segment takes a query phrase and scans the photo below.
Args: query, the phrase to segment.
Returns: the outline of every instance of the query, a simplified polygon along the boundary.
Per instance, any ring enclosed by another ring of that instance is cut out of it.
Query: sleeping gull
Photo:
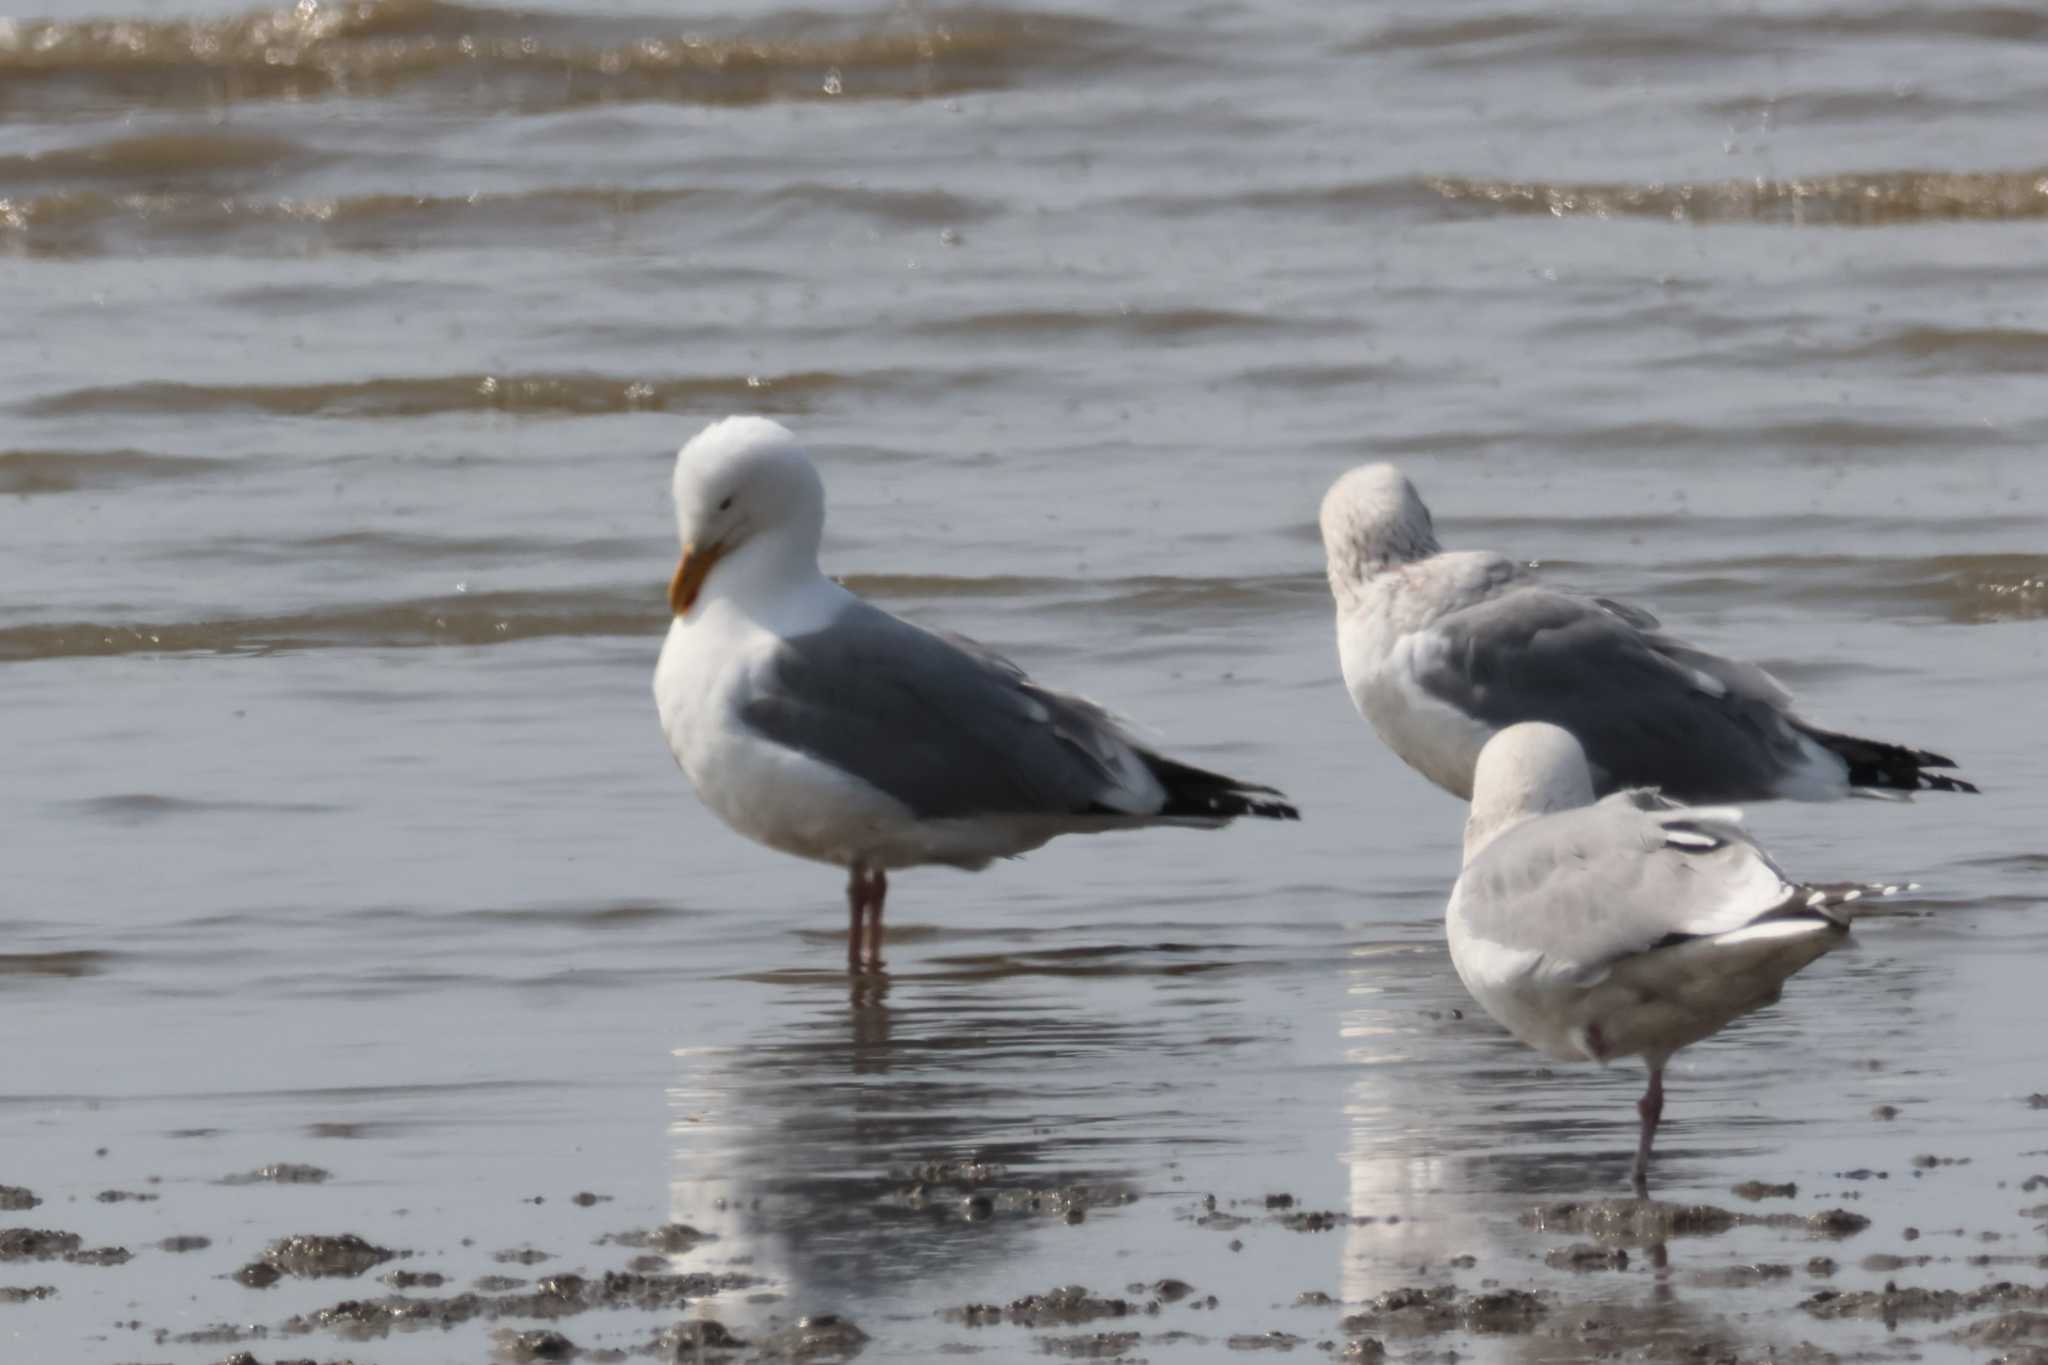
[[[1673,1052],[1778,999],[1783,981],[1847,938],[1851,907],[1866,894],[1895,892],[1898,886],[1795,884],[1741,831],[1739,810],[1681,807],[1645,790],[1623,791],[1596,803],[1585,753],[1573,735],[1551,724],[1521,722],[1489,739],[1478,760],[1461,872],[1449,900],[1445,924],[1453,965],[1473,998],[1520,1041],[1557,1060],[1605,1062],[1640,1055],[1649,1070],[1632,1181],[1646,1195],[1648,1159],[1663,1107],[1663,1070]]]
[[[1470,797],[1476,758],[1491,734],[1518,721],[1547,721],[1569,730],[1585,748],[1598,792],[1651,785],[1678,799],[1708,802],[1786,798],[1812,800],[1930,790],[1975,792],[1970,782],[1927,769],[1955,766],[1940,754],[1823,730],[1794,713],[1788,692],[1758,666],[1713,655],[1664,632],[1654,616],[1630,605],[1541,587],[1529,572],[1495,553],[1440,551],[1429,512],[1408,480],[1389,464],[1356,467],[1334,482],[1319,511],[1343,674],[1356,706],[1394,753],[1433,782],[1460,797]]]
[[[1037,685],[1010,662],[970,640],[930,632],[875,608],[822,575],[817,563],[825,510],[822,479],[787,429],[766,418],[738,415],[710,425],[678,452],[673,488],[683,552],[668,592],[673,618],[654,674],[654,693],[668,745],[705,804],[737,831],[781,851],[849,868],[849,966],[859,967],[865,913],[868,962],[878,966],[888,870],[939,863],[970,870],[1035,849],[1057,835],[1163,825],[1214,829],[1236,817],[1299,818],[1278,792],[1174,761],[1148,750],[1094,703]]]

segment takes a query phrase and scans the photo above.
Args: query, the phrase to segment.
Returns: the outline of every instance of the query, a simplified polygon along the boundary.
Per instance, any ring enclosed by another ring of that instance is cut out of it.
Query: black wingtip
[[[1216,819],[1247,817],[1299,821],[1301,812],[1272,787],[1245,782],[1149,753],[1143,755],[1148,767],[1166,791],[1166,802],[1158,814],[1169,817]]]
[[[1963,778],[1929,769],[1954,768],[1955,761],[1943,755],[1888,742],[1865,739],[1802,725],[1800,731],[1842,759],[1848,767],[1848,779],[1851,787],[1895,791],[1933,791],[1978,794],[1977,786]]]

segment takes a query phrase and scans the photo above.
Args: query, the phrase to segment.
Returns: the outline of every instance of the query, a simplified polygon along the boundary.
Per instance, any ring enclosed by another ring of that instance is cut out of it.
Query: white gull
[[[1214,829],[1239,816],[1299,818],[1277,791],[1167,759],[1143,746],[1098,706],[1034,683],[1015,665],[972,641],[923,629],[868,604],[822,574],[817,563],[824,519],[823,481],[788,429],[766,418],[738,415],[710,425],[677,454],[673,490],[683,552],[668,593],[673,616],[654,676],[654,694],[669,747],[706,805],[736,831],[780,851],[849,869],[849,965],[861,965],[864,911],[868,962],[878,966],[887,871],[932,863],[974,870],[1036,848],[1059,834],[1163,825]]]
[[[1449,949],[1458,974],[1480,1006],[1522,1042],[1556,1060],[1600,1062],[1640,1056],[1649,1070],[1632,1178],[1638,1193],[1646,1193],[1649,1156],[1663,1108],[1663,1073],[1670,1055],[1777,999],[1785,980],[1848,938],[1850,912],[1865,895],[1895,892],[1898,886],[1795,883],[1741,830],[1739,810],[1683,807],[1638,789],[1596,801],[1583,749],[1569,733],[1553,725],[1523,722],[1490,738],[1478,760],[1460,874],[1445,913]]]
[[[1343,675],[1355,704],[1389,748],[1428,779],[1457,796],[1470,797],[1477,755],[1490,736],[1516,721],[1550,721],[1575,735],[1588,755],[1597,792],[1655,786],[1674,798],[1701,802],[1900,794],[1920,790],[1975,792],[1970,782],[1930,770],[1955,766],[1940,754],[1823,730],[1793,712],[1789,694],[1760,667],[1708,653],[1664,631],[1654,616],[1631,605],[1544,588],[1528,570],[1495,553],[1441,551],[1428,510],[1409,481],[1392,465],[1373,464],[1351,469],[1331,486],[1319,511]]]

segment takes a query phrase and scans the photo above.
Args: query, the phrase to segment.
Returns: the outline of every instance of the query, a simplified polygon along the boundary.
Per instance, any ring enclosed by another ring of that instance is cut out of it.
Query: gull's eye
[[[730,510],[734,500],[732,496],[728,495],[718,505],[718,511]]]

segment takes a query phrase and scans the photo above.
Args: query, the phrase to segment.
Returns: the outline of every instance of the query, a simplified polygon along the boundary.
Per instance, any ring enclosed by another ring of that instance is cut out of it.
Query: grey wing
[[[971,641],[934,634],[857,600],[828,627],[780,642],[738,710],[743,723],[764,737],[853,774],[901,801],[922,819],[993,814],[1148,814],[1164,797],[1136,749],[1104,711],[1090,703],[1034,685],[1013,663]]]
[[[1429,647],[1418,651],[1418,684],[1437,698],[1495,727],[1539,719],[1573,732],[1585,749],[1601,791],[1653,785],[1692,802],[1769,798],[1785,772],[1801,761],[1804,750],[1786,715],[1789,697],[1761,668],[1715,655],[1638,624],[1647,614],[1621,614],[1591,599],[1535,587],[1509,591],[1442,617],[1425,632]]]
[[[1821,916],[1804,894],[1739,828],[1735,811],[1674,808],[1647,809],[1642,793],[1628,792],[1581,809],[1532,820],[1511,829],[1487,847],[1460,878],[1461,912],[1472,935],[1529,960],[1532,970],[1581,985],[1598,979],[1623,959],[1693,939],[1734,932],[1766,918]]]

